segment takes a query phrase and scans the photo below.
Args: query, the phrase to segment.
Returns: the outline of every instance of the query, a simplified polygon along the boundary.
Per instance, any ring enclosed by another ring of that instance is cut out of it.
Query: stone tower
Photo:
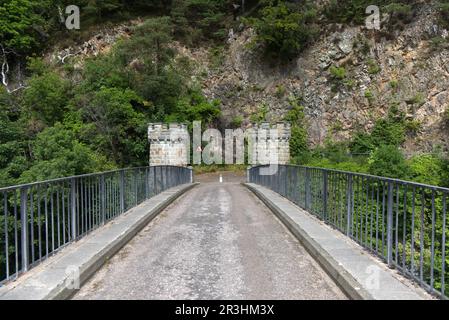
[[[289,146],[291,135],[291,127],[290,123],[284,122],[279,122],[275,125],[271,125],[267,122],[263,122],[259,125],[254,123],[247,136],[249,141],[248,146],[249,162],[254,165],[259,164],[268,164],[272,161],[277,161],[277,164],[288,164],[290,161],[290,146]],[[277,136],[273,136],[271,130],[275,130]]]
[[[148,129],[148,136],[150,148],[149,163],[150,166],[165,165],[182,166],[186,166],[189,164],[190,152],[190,137],[187,130],[187,125],[183,123],[170,123],[169,125],[160,123],[150,123]]]

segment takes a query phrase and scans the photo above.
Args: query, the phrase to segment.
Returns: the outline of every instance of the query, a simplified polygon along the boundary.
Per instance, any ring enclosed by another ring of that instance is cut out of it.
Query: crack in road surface
[[[170,206],[147,226],[89,280],[73,298],[78,299],[347,299],[342,292],[277,218],[246,188],[237,183],[204,183],[187,193]]]

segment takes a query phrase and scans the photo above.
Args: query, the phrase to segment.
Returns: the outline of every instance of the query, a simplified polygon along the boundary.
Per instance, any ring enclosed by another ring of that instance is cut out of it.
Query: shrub
[[[243,116],[239,115],[239,116],[234,117],[231,122],[231,126],[234,128],[240,128],[242,126],[243,120]]]
[[[345,79],[346,77],[346,69],[343,67],[341,67],[331,66],[329,70],[331,75],[331,78],[334,80],[340,81]]]
[[[388,145],[383,145],[375,150],[370,157],[368,162],[369,164],[369,173],[374,175],[395,178],[403,179],[407,179],[410,174],[410,170],[407,164],[403,155],[400,151],[396,146]]]
[[[282,1],[270,1],[261,11],[261,17],[248,19],[246,20],[248,24],[254,28],[257,34],[255,41],[263,44],[265,48],[265,53],[272,58],[291,59],[297,56],[303,50],[307,47],[309,43],[313,40],[316,33],[315,28],[313,25],[316,17],[316,13],[312,6],[307,3],[300,6],[293,6]]]
[[[367,61],[368,67],[368,73],[372,75],[378,74],[381,70],[380,66],[373,60],[371,59]]]
[[[434,185],[440,185],[444,182],[442,181],[444,174],[444,161],[440,158],[432,154],[424,154],[415,156],[410,159],[409,164],[411,171],[411,176],[414,181],[427,184]]]
[[[369,90],[366,90],[364,94],[365,97],[371,105],[372,101],[373,102],[374,97],[373,93]]]

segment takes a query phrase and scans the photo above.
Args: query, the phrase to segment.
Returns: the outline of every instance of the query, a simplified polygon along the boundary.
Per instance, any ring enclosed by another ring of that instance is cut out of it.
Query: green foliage
[[[390,16],[390,20],[387,22],[392,26],[397,25],[398,22],[409,23],[413,13],[412,7],[408,4],[410,0],[379,0],[374,3],[369,0],[331,0],[324,8],[323,13],[327,20],[331,22],[349,24],[353,23],[359,25],[364,24],[367,16],[365,12],[367,7],[374,4],[380,7],[380,12],[387,12]]]
[[[297,99],[290,97],[290,103],[292,108],[286,115],[284,120],[290,123],[291,125],[290,151],[290,155],[294,162],[299,163],[303,162],[307,158],[309,149],[308,147],[307,134],[307,129],[305,121],[304,107],[300,105]]]
[[[0,6],[0,43],[6,49],[14,50],[18,54],[28,53],[36,49],[41,42],[42,36],[48,28],[46,16],[41,13],[48,10],[51,1],[13,0],[3,0]]]
[[[72,131],[66,129],[58,122],[54,127],[48,128],[39,134],[33,144],[33,153],[35,164],[21,175],[19,181],[24,182],[39,181],[66,176],[78,175],[87,172],[96,172],[114,167],[104,157],[97,154],[87,146],[78,141]]]
[[[116,88],[109,88],[103,87],[99,91],[95,92],[86,105],[82,106],[82,114],[84,119],[92,124],[85,133],[85,140],[89,140],[94,145],[108,158],[111,159],[121,167],[128,166],[134,164],[143,164],[147,151],[147,141],[143,138],[147,129],[147,122],[143,113],[137,111],[134,106],[138,106],[142,102],[140,97],[136,93],[129,89],[123,90]]]
[[[407,179],[410,175],[410,171],[408,166],[403,155],[400,151],[396,146],[388,145],[382,145],[377,149],[373,152],[368,161],[369,165],[369,173],[374,175],[395,178]]]
[[[447,0],[440,0],[437,5],[437,8],[440,14],[440,21],[445,27],[449,27],[449,1]]]
[[[223,0],[174,0],[171,9],[171,17],[174,24],[175,34],[183,39],[188,43],[192,44],[196,44],[200,41],[211,40],[223,40],[226,35],[226,9],[230,5],[229,1]]]
[[[69,85],[67,81],[55,73],[53,72],[46,72],[41,75],[36,75],[31,78],[28,83],[28,88],[24,91],[23,100],[24,105],[29,111],[32,117],[42,121],[48,125],[52,125],[57,121],[61,121],[64,114],[67,110],[67,103],[70,98],[69,91]]]
[[[329,70],[331,77],[333,80],[340,81],[345,79],[347,73],[345,68],[343,67],[331,66]]]
[[[366,90],[364,94],[365,98],[367,99],[370,104],[372,104],[372,103],[374,99],[374,95],[370,90]]]
[[[350,145],[351,152],[356,153],[368,153],[383,145],[389,145],[398,147],[405,141],[406,135],[406,122],[404,114],[398,110],[396,106],[392,106],[387,117],[382,119],[377,120],[374,127],[370,133],[360,132],[355,134],[353,140]]]
[[[313,6],[307,2],[297,6],[285,1],[277,0],[279,1],[265,1],[268,3],[261,9],[261,17],[248,19],[247,21],[255,30],[257,34],[256,42],[262,43],[265,48],[265,53],[272,58],[290,59],[294,57],[307,47],[310,42],[314,39],[316,31],[315,32],[314,22],[316,18],[316,12]]]
[[[185,96],[178,101],[175,111],[171,114],[166,117],[164,120],[168,122],[172,121],[189,122],[198,121],[202,121],[203,128],[216,123],[221,113],[221,111],[219,107],[221,103],[219,100],[208,101],[198,90],[191,90],[188,95]]]
[[[425,98],[423,94],[419,92],[418,93],[414,95],[414,96],[407,100],[405,101],[409,104],[417,105],[421,105],[424,104],[425,100]]]
[[[427,184],[440,186],[448,183],[444,181],[445,171],[445,161],[440,157],[433,154],[424,154],[415,156],[410,159],[409,164],[411,171],[411,176],[412,180],[418,182]]]
[[[260,123],[264,121],[266,121],[267,115],[269,110],[267,106],[265,105],[261,105],[263,106],[260,106],[258,111],[250,116],[250,121],[254,123]]]
[[[369,59],[367,63],[368,65],[368,73],[372,75],[378,74],[381,70],[380,66],[373,60],[371,59]]]
[[[286,93],[286,89],[284,85],[281,84],[276,86],[276,90],[275,94],[278,99],[282,99],[280,98],[284,97],[285,93]]]
[[[240,128],[242,125],[244,118],[243,120],[243,116],[239,115],[237,116],[235,116],[232,120],[230,125],[234,128]]]

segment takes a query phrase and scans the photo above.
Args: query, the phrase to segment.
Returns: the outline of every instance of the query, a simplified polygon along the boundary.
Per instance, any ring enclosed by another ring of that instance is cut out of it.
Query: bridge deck
[[[78,299],[338,299],[347,299],[342,292],[300,244],[265,206],[249,190],[237,183],[204,183],[189,192],[170,206],[144,229],[100,270],[73,298]]]

